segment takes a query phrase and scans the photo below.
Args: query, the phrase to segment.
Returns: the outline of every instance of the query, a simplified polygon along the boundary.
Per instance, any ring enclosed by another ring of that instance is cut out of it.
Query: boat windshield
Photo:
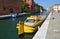
[[[27,19],[26,22],[34,23],[36,21],[33,19]]]

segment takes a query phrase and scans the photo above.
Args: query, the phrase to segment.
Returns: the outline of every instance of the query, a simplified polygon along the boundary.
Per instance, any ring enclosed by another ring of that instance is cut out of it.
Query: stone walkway
[[[50,19],[52,13],[50,13],[46,20],[44,22],[38,30],[34,37],[31,39],[45,39],[48,28],[48,26]]]
[[[60,13],[56,12],[53,12],[52,14],[51,12],[45,21],[39,29],[35,35],[32,39],[60,39]]]
[[[47,32],[46,37],[45,39],[60,39],[60,13],[56,12],[52,14],[50,20]]]

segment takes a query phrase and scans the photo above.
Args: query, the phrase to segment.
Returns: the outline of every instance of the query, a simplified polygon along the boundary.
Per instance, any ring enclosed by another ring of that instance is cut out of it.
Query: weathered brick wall
[[[34,4],[34,0],[26,0],[26,3],[30,6],[28,6],[31,12],[31,13],[35,13],[35,10],[34,6],[35,8]]]
[[[21,13],[22,9],[22,0],[0,0],[0,15],[5,14],[10,14],[10,12],[15,13]],[[13,10],[13,11],[12,12],[12,10]]]
[[[2,3],[3,5],[2,0],[0,0],[0,15],[3,14],[3,6]]]
[[[18,12],[19,14],[22,10],[22,1],[18,0],[15,0],[13,3],[13,12],[16,13]]]

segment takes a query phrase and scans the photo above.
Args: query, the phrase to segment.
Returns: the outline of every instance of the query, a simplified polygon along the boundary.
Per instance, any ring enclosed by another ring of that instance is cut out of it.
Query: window
[[[4,9],[3,7],[4,11],[6,10],[5,6]]]
[[[34,23],[36,21],[32,19],[27,19],[26,22]]]

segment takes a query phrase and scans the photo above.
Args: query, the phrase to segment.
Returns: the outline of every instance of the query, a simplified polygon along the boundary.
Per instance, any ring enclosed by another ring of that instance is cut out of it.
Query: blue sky
[[[53,6],[55,4],[60,4],[60,0],[34,0],[37,4],[42,5],[44,8]]]

